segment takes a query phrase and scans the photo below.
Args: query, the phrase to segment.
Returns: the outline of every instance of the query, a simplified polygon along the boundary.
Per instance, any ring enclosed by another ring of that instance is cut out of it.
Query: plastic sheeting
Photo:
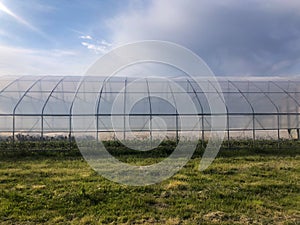
[[[206,92],[205,94],[195,81],[183,77],[163,79],[149,78],[138,79],[122,77],[113,77],[108,79],[103,77],[49,76],[27,76],[19,77],[5,76],[0,78],[0,133],[16,135],[18,133],[37,133],[42,136],[51,133],[66,133],[71,134],[72,126],[72,116],[85,122],[85,117],[95,117],[98,125],[97,132],[125,132],[129,129],[139,132],[148,131],[159,131],[160,126],[149,126],[152,117],[158,116],[163,120],[168,131],[188,131],[196,126],[201,133],[213,129],[218,131],[217,127],[211,128],[210,119],[215,116],[221,116],[216,112],[211,114]],[[238,79],[218,78],[223,93],[216,92],[215,84],[204,79],[199,80],[203,85],[207,85],[211,99],[223,96],[225,102],[228,131],[284,130],[291,129],[299,129],[300,87],[300,81],[296,79],[250,78]],[[187,97],[191,99],[198,113],[191,112],[188,106],[182,107],[186,109],[179,115],[176,109],[176,105],[185,105]],[[129,117],[130,128],[119,125],[115,126],[111,122],[112,117]],[[199,124],[178,124],[177,120],[179,116],[187,118],[197,118]],[[72,113],[73,105],[75,101],[80,102],[82,110],[79,116]]]

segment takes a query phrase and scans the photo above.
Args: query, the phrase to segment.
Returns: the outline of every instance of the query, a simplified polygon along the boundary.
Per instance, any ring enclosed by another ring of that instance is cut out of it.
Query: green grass
[[[76,151],[66,152],[36,152],[24,151],[0,153],[0,218],[1,224],[300,224],[300,149],[299,144],[282,150],[267,148],[235,148],[231,150],[223,149],[212,165],[204,172],[197,171],[203,149],[199,148],[190,162],[178,173],[171,178],[161,183],[143,187],[133,187],[116,184],[107,180],[95,173]],[[174,143],[168,143],[161,147],[159,154],[130,152],[125,155],[123,146],[113,142],[107,143],[112,154],[126,162],[134,164],[154,162],[170,153]]]

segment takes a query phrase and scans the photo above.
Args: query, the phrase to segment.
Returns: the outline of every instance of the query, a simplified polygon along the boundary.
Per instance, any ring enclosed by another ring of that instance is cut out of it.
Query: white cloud
[[[92,36],[88,35],[82,35],[78,37],[83,40],[85,40],[81,42],[81,45],[85,47],[90,50],[92,50],[97,54],[104,54],[108,52],[111,49],[112,45],[112,44],[104,40],[100,40],[100,41],[93,38]],[[82,34],[84,33],[79,31],[73,30],[74,32]]]
[[[88,36],[82,36],[79,38],[84,39],[86,40],[82,42],[81,41],[81,45],[85,47],[90,50],[92,50],[97,54],[104,54],[108,52],[111,49],[112,45],[113,44],[106,42],[108,41],[103,40],[99,41],[98,40],[94,40],[92,37]],[[83,37],[85,38],[82,38]]]
[[[300,46],[300,13],[300,0],[268,0],[264,1],[256,0],[251,1],[229,0],[218,1],[202,0],[191,0],[187,1],[177,0],[170,1],[166,0],[156,1],[152,0],[142,8],[131,6],[120,14],[108,20],[107,24],[112,34],[112,43],[118,45],[139,40],[152,39],[176,42],[190,48],[206,61],[216,74],[221,75],[275,75],[288,73],[295,74],[300,72],[295,65],[299,63],[299,51],[289,46]]]
[[[101,45],[108,47],[112,47],[112,43],[110,43],[104,40],[101,40]]]
[[[79,37],[82,39],[92,40],[93,38],[91,36],[87,35],[83,35]]]
[[[90,55],[84,54],[80,52],[67,50],[62,50],[54,49],[49,51],[43,50],[36,50],[24,48],[20,48],[4,46],[0,46],[0,59],[1,75],[71,75],[80,75],[84,74],[87,69],[89,64],[97,58]]]

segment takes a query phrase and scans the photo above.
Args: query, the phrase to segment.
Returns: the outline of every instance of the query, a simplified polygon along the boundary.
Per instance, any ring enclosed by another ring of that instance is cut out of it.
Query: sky
[[[114,48],[127,43],[144,40],[161,40],[174,42],[190,49],[202,58],[217,76],[300,76],[300,0],[224,0],[220,1],[204,0],[92,0],[85,1],[79,0],[53,0],[49,1],[35,0],[0,0],[0,75],[82,75],[102,55]]]

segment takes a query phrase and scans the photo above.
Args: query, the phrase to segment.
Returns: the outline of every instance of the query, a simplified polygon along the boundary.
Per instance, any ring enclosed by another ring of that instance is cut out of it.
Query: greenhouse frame
[[[206,95],[194,79],[183,77],[177,77],[165,79],[153,78],[113,77],[83,76],[1,76],[0,81],[0,142],[10,142],[15,144],[32,140],[44,142],[48,140],[61,139],[72,141],[74,132],[80,133],[102,139],[114,139],[116,133],[120,133],[123,140],[128,138],[127,132],[135,132],[137,137],[154,139],[159,137],[162,128],[153,124],[153,118],[158,117],[164,121],[166,131],[169,137],[177,139],[180,133],[191,135],[191,131],[204,142],[212,128],[210,122],[211,118],[220,115],[211,113]],[[278,141],[286,139],[299,140],[300,90],[300,80],[293,78],[255,78],[251,77],[235,78],[218,77],[218,83],[222,89],[222,94],[215,88],[216,84],[202,78],[199,82],[207,86],[213,96],[220,98],[224,101],[226,112],[221,115],[227,117],[226,128],[226,140],[235,139],[248,139],[254,142],[260,139],[270,139]],[[188,111],[181,113],[177,112],[175,104],[184,104],[187,97],[191,99],[196,109],[196,113]],[[195,118],[200,123],[182,126],[178,121],[178,117]],[[121,118],[130,118],[130,128],[124,123],[113,125],[111,121],[112,117]],[[96,125],[88,129],[85,123],[86,117],[93,118]],[[78,122],[75,131],[73,125],[74,118],[78,118],[84,125],[81,130]],[[74,104],[83,111],[79,113],[74,113]],[[134,104],[128,103],[136,98],[140,99]],[[163,100],[154,96],[164,96]],[[118,97],[118,104],[113,106]],[[76,102],[81,102],[80,108]],[[134,107],[127,108],[128,104]]]

